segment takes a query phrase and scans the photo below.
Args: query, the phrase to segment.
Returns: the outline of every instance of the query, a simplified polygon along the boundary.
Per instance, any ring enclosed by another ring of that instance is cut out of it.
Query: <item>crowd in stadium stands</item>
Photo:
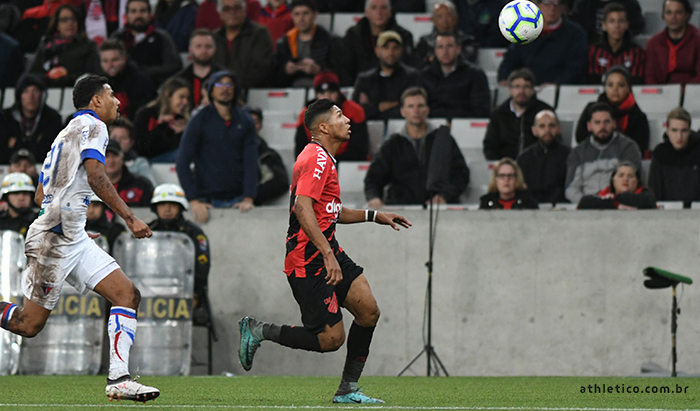
[[[322,97],[333,100],[351,121],[352,138],[338,149],[337,161],[371,161],[365,175],[363,196],[370,207],[379,208],[387,204],[464,203],[473,162],[497,161],[479,208],[537,208],[537,204],[572,204],[582,208],[654,208],[657,201],[681,201],[687,208],[700,199],[700,135],[692,130],[693,99],[669,101],[663,112],[646,113],[633,92],[643,85],[700,84],[700,31],[689,22],[694,10],[689,0],[663,0],[657,9],[644,11],[637,0],[535,0],[544,18],[544,30],[537,40],[525,45],[510,45],[500,33],[496,17],[508,0],[0,0],[0,87],[4,90],[0,115],[0,164],[10,164],[7,173],[24,172],[37,179],[34,163],[43,161],[57,133],[72,119],[71,96],[51,97],[52,90],[69,92],[80,75],[93,72],[107,76],[119,100],[123,119],[111,127],[106,159],[108,175],[127,204],[148,207],[157,178],[152,172],[151,163],[174,163],[190,209],[198,221],[207,221],[209,207],[235,207],[245,211],[262,204],[282,204],[289,185],[291,165],[261,133],[264,116],[296,129],[295,137],[284,145],[296,156],[312,138],[303,121],[305,105],[286,107],[287,119],[246,104],[254,89],[293,88],[310,89],[306,105]],[[591,85],[591,100],[561,117],[562,97],[543,98],[544,91],[572,85]],[[483,119],[485,133],[478,156],[462,147],[457,128],[461,118]],[[432,24],[401,27],[401,13],[426,13]],[[662,19],[666,28],[644,39],[646,15]],[[378,121],[401,126],[374,139],[368,123]],[[481,52],[504,50],[497,66],[485,67]],[[353,13],[344,35],[329,24]],[[20,215],[4,201],[0,205],[3,214]],[[665,131],[650,126],[650,119],[664,121]],[[94,221],[106,218],[95,209]]]

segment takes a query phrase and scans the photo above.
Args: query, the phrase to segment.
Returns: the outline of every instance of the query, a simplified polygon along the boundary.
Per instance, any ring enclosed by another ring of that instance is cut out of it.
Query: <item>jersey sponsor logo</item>
[[[49,204],[53,201],[54,197],[52,194],[46,194],[43,199],[42,204]]]
[[[84,127],[81,134],[82,134],[81,145],[85,145],[87,141],[89,134],[89,127],[85,126],[87,127]]]
[[[332,198],[331,202],[326,204],[325,211],[330,214],[334,214],[336,219],[337,219],[339,214],[342,209],[342,203],[336,203],[334,198],[333,200]]]
[[[314,170],[313,175],[313,177],[319,179],[317,180],[321,180],[321,176],[325,168],[328,159],[326,154],[325,153],[322,148],[319,148],[319,150],[317,153],[317,166]]]

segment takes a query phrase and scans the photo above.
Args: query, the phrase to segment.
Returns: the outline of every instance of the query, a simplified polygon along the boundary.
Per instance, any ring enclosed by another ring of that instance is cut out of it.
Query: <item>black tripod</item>
[[[440,376],[441,369],[445,376],[449,376],[445,367],[439,358],[432,345],[432,284],[433,262],[433,255],[435,236],[435,232],[437,225],[438,210],[434,210],[433,198],[432,196],[429,205],[429,258],[425,265],[428,270],[428,280],[426,292],[426,298],[424,318],[424,336],[423,334],[424,345],[423,349],[409,363],[397,376],[401,376],[406,371],[424,354],[426,354],[427,360],[427,367],[426,376]],[[426,318],[427,320],[427,329],[426,326]]]

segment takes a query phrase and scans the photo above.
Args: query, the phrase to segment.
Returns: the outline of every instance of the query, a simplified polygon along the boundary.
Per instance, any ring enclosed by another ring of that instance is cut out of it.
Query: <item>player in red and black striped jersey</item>
[[[331,100],[322,99],[310,105],[305,114],[305,123],[312,134],[312,140],[299,155],[293,171],[290,206],[290,220],[287,238],[287,251],[284,270],[301,311],[303,328],[262,322],[246,316],[239,322],[241,335],[239,358],[244,369],[250,370],[254,355],[262,340],[269,340],[288,347],[319,352],[336,351],[344,343],[345,335],[340,307],[346,307],[355,317],[347,338],[347,355],[340,385],[333,399],[337,403],[380,403],[384,401],[366,396],[356,386],[367,358],[373,333],[379,317],[379,309],[361,267],[354,263],[340,247],[335,234],[336,223],[346,224],[370,221],[389,226],[396,230],[410,227],[411,223],[401,215],[370,210],[352,210],[342,206],[334,156],[339,146],[350,138],[350,121]]]

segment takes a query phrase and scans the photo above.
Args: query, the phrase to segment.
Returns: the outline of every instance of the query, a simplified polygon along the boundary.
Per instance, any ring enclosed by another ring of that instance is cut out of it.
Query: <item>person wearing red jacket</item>
[[[267,6],[261,9],[257,15],[252,19],[267,28],[272,36],[273,44],[276,47],[277,40],[285,35],[290,30],[295,27],[294,26],[291,15],[291,9],[285,0],[269,0]]]

